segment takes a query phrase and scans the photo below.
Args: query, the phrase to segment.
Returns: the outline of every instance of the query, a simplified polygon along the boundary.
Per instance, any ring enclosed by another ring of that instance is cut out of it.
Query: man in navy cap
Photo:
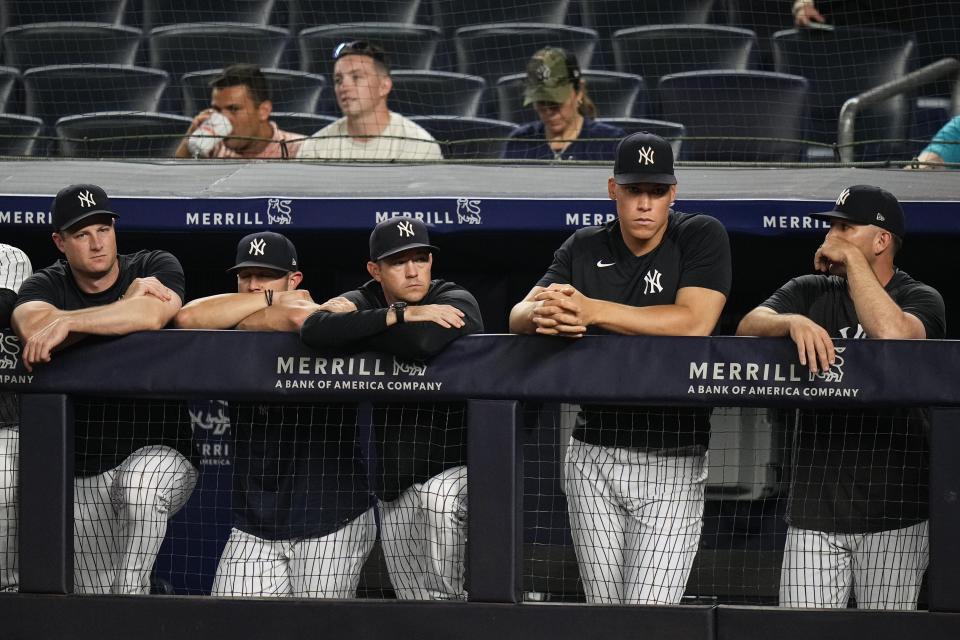
[[[376,539],[376,528],[366,475],[355,443],[356,405],[319,403],[302,404],[230,402],[230,416],[234,446],[233,452],[232,531],[221,555],[212,588],[212,596],[355,598],[361,569]],[[273,232],[256,232],[238,242],[235,264],[227,271],[237,277],[237,292],[210,296],[188,302],[176,317],[176,327],[191,329],[237,329],[298,332],[306,317],[320,309],[308,291],[298,288],[303,279],[295,245],[283,235]]]
[[[928,448],[921,410],[888,410],[801,412],[794,439],[787,518],[789,526],[781,574],[780,606],[845,608],[852,589],[859,607],[875,609],[914,609],[928,558]],[[891,193],[874,186],[855,185],[841,191],[833,210],[812,216],[830,221],[830,230],[814,255],[813,265],[818,274],[803,275],[789,281],[739,322],[737,335],[788,336],[796,343],[799,360],[811,373],[829,380],[839,372],[844,347],[834,347],[833,338],[933,339],[945,337],[945,310],[941,294],[895,267],[894,261],[905,234],[904,214],[897,200]]]
[[[147,400],[78,400],[75,407],[75,542],[74,565],[75,590],[82,593],[149,593],[150,574],[169,519],[185,504],[197,479],[189,422],[181,405]],[[21,357],[27,370],[51,361],[55,351],[89,335],[111,336],[164,328],[179,310],[184,296],[184,275],[177,258],[164,251],[141,251],[131,254],[118,254],[114,222],[117,218],[103,189],[93,184],[74,184],[59,191],[52,205],[53,241],[65,258],[35,273],[21,285],[11,322],[23,343]]]
[[[671,146],[660,137],[642,131],[623,138],[618,145],[613,174],[608,181],[608,196],[616,202],[617,221],[576,231],[557,251],[551,266],[530,293],[510,311],[510,329],[515,333],[577,338],[589,333],[613,333],[629,335],[710,335],[718,320],[731,285],[730,251],[726,232],[718,220],[705,215],[680,213],[670,209],[677,192]],[[580,410],[566,453],[564,484],[573,539],[587,600],[596,603],[673,604],[680,602],[698,548],[704,507],[705,457],[710,429],[709,410],[669,407],[584,406]]]
[[[376,444],[380,465],[374,490],[380,499],[381,543],[393,587],[399,599],[465,599],[464,570],[467,508],[465,418],[464,403],[394,403],[374,406],[373,421],[377,433]],[[408,360],[424,360],[438,353],[458,337],[484,330],[478,304],[469,291],[451,282],[432,278],[434,248],[423,221],[399,216],[379,223],[370,234],[367,270],[372,279],[359,288],[332,299],[304,322],[300,335],[304,342],[312,347],[383,351]]]

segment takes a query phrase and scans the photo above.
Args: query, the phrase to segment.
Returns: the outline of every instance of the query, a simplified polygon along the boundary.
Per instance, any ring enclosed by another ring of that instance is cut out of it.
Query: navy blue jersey
[[[502,155],[503,159],[591,160],[613,162],[619,141],[625,133],[617,127],[585,118],[579,137],[572,142],[561,152],[555,152],[546,141],[545,127],[542,121],[538,120],[522,126],[512,132]]]
[[[231,403],[231,421],[234,440],[233,499],[233,525],[242,531],[267,540],[294,539],[325,536],[337,530],[366,511],[373,504],[366,479],[366,470],[356,438],[357,408],[355,404],[275,404]]]

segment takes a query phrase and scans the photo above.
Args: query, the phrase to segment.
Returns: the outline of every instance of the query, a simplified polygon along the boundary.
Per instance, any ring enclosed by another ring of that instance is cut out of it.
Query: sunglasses
[[[358,40],[339,43],[333,50],[333,60],[335,61],[346,55],[364,55],[372,58],[380,63],[385,64],[385,56],[384,51],[377,46],[362,40]]]

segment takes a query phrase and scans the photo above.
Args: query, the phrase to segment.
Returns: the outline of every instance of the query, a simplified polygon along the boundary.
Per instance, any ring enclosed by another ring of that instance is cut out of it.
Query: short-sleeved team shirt
[[[75,408],[75,476],[97,475],[117,466],[133,451],[151,444],[163,444],[178,450],[187,458],[195,461],[188,415],[177,403],[166,405],[154,402],[137,402],[100,398],[78,401]],[[141,251],[133,254],[118,256],[120,272],[116,283],[105,291],[94,294],[85,293],[78,286],[67,261],[62,259],[52,265],[33,274],[20,288],[17,305],[32,301],[46,302],[61,310],[75,310],[110,304],[119,300],[135,279],[153,276],[184,300],[185,284],[182,267],[175,257],[164,251]]]
[[[893,409],[889,410],[802,412],[794,440],[787,521],[797,528],[843,533],[873,532],[903,528],[926,519],[928,514],[928,447],[926,418],[919,409]],[[761,305],[779,313],[804,315],[826,329],[831,337],[854,339],[866,338],[844,278],[822,275],[805,275],[791,280]],[[946,330],[944,303],[939,292],[898,270],[884,289],[902,310],[917,317],[924,324],[927,339],[944,338]]]
[[[357,141],[351,138],[347,126],[346,118],[341,118],[320,130],[304,142],[300,149],[298,157],[307,159],[389,161],[408,161],[439,160],[443,158],[440,147],[429,133],[419,125],[397,113],[391,112],[389,122],[380,135],[365,141]]]
[[[571,284],[586,296],[637,307],[673,304],[680,289],[687,287],[708,288],[728,295],[732,277],[729,241],[725,229],[719,221],[709,216],[671,211],[663,241],[653,251],[638,257],[624,244],[619,221],[579,230],[567,239],[555,254],[554,262],[537,284],[544,287],[554,283]],[[668,449],[695,446],[706,447],[709,439],[709,410],[669,407],[642,407],[584,405],[580,414],[573,435],[584,442],[605,446]],[[605,333],[601,328],[589,327],[588,333]]]
[[[578,139],[569,144],[565,150],[558,153],[554,152],[546,141],[545,124],[539,120],[520,127],[512,133],[502,155],[503,159],[542,159],[614,161],[617,146],[624,133],[620,128],[585,117]]]
[[[960,163],[960,116],[956,116],[946,123],[934,137],[930,144],[923,151],[935,153],[948,163]]]

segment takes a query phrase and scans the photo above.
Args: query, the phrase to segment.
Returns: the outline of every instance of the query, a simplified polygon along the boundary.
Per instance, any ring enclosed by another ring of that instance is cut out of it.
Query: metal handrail
[[[854,161],[854,138],[855,120],[860,110],[951,74],[957,75],[953,90],[951,106],[953,115],[960,113],[960,61],[954,58],[945,58],[894,80],[880,85],[847,100],[842,107],[839,115],[837,140],[841,162],[850,163]]]

